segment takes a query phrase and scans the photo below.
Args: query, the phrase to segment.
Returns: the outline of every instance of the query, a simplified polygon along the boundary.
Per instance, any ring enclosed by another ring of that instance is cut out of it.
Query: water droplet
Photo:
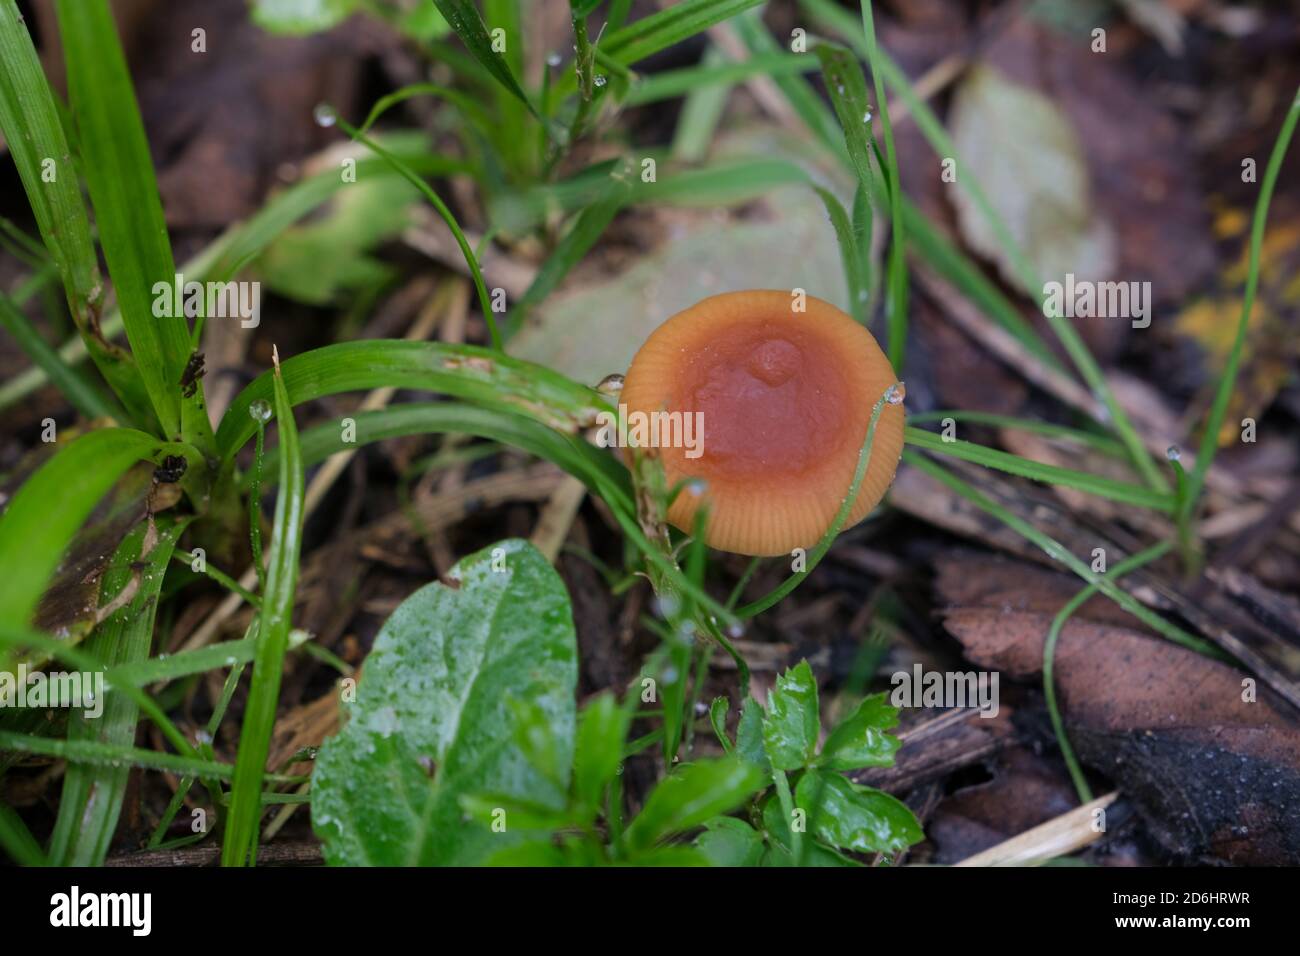
[[[255,421],[262,424],[269,422],[272,417],[272,409],[270,403],[264,400],[259,399],[251,403],[248,410],[251,418]]]
[[[1176,445],[1172,445],[1167,448],[1166,455],[1169,461],[1174,462],[1179,462],[1181,459],[1181,449]]]
[[[732,624],[728,627],[726,632],[728,637],[734,640],[742,637],[746,631],[744,627],[741,623],[737,622]]]
[[[608,374],[596,386],[597,391],[606,395],[616,395],[620,393],[624,386],[624,376],[620,374]]]
[[[661,596],[656,602],[658,611],[662,619],[669,619],[674,617],[680,612],[680,600],[674,595],[669,594]]]
[[[687,484],[686,489],[691,495],[698,498],[704,495],[707,489],[707,483],[702,480],[692,480]]]
[[[334,126],[337,120],[337,115],[333,107],[325,103],[321,103],[316,105],[313,111],[313,118],[317,125],[321,127],[326,128]]]
[[[598,74],[594,78],[594,83],[596,87],[600,88],[605,86],[607,81],[606,76]]]
[[[886,401],[892,405],[899,405],[903,403],[906,395],[905,383],[901,382],[897,382],[889,387],[886,393]]]
[[[871,123],[873,116],[872,112],[869,110],[864,113],[863,122],[866,123]]]
[[[201,729],[195,732],[195,736],[196,742],[203,744],[210,744],[214,741],[212,735],[205,729]]]
[[[546,61],[548,65],[553,68],[559,66],[562,61],[561,55],[557,52],[552,52],[547,56]]]

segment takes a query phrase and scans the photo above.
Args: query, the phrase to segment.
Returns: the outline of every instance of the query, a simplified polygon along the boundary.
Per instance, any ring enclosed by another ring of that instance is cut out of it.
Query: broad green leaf
[[[30,37],[14,0],[0,0],[0,128],[18,171],[42,237],[61,276],[71,314],[88,354],[140,425],[153,423],[152,407],[131,355],[104,339],[99,323],[103,300],[103,285],[78,177],[55,102]]]
[[[734,810],[764,785],[763,775],[752,764],[733,756],[715,760],[706,760],[679,766],[652,790],[641,811],[628,827],[624,838],[634,853],[648,849],[669,836],[693,829],[711,818]]]
[[[28,624],[44,588],[69,543],[97,503],[126,469],[139,460],[161,461],[167,455],[185,456],[191,465],[203,463],[200,454],[188,445],[164,442],[142,432],[130,429],[112,428],[90,432],[68,443],[22,485],[0,518],[0,574],[5,586],[0,591],[0,626],[22,627]]]
[[[764,829],[768,838],[768,846],[760,860],[760,865],[789,867],[798,864],[791,849],[792,841],[790,823],[786,818],[776,794],[772,794],[763,801],[761,812]],[[856,867],[862,864],[823,844],[809,838],[806,834],[803,840],[804,850],[803,867]]]
[[[891,766],[900,744],[898,738],[886,732],[899,724],[898,711],[887,702],[887,693],[880,693],[865,698],[854,712],[831,731],[826,740],[817,763],[834,770],[847,770],[869,767]]]
[[[223,865],[242,865],[255,863],[264,771],[277,712],[284,657],[287,651],[295,600],[304,515],[304,471],[292,408],[277,364],[273,377],[274,409],[280,440],[278,495],[272,524],[273,534],[259,616],[251,684],[240,735],[240,743],[222,851]]]
[[[175,269],[148,144],[125,59],[106,0],[57,0],[56,7],[68,77],[69,104],[76,120],[88,190],[95,210],[99,237],[137,366],[166,437],[182,434],[180,377],[190,355],[189,328],[179,308],[155,317],[153,289],[156,282],[174,284]],[[206,413],[202,411],[202,384],[186,402],[194,413],[186,416],[186,438],[205,450],[211,439]]]
[[[631,720],[627,710],[620,706],[611,693],[603,692],[587,703],[579,718],[574,757],[573,795],[575,805],[585,812],[589,820],[600,807],[606,786],[618,773],[622,762],[626,737]]]
[[[271,33],[294,35],[307,34],[327,30],[337,25],[354,12],[359,5],[360,0],[253,0],[251,15],[257,25]]]
[[[838,773],[820,770],[809,770],[801,777],[796,787],[796,805],[807,813],[807,825],[818,838],[842,849],[865,853],[889,853],[896,852],[922,840],[925,836],[912,811],[899,800],[883,792],[854,784]]]
[[[99,606],[106,607],[133,587],[134,597],[108,617],[86,643],[86,650],[111,666],[144,660],[149,656],[159,593],[175,543],[189,523],[189,518],[176,519],[162,514],[138,526],[119,546],[111,566],[104,576]],[[50,862],[63,866],[101,866],[115,832],[127,783],[130,766],[107,767],[70,762],[64,777],[58,816],[49,849]],[[67,739],[88,740],[128,748],[135,739],[140,707],[129,697],[110,690],[101,701],[102,711],[92,717],[82,710],[69,715]]]
[[[575,719],[576,643],[569,600],[562,581],[544,557],[525,541],[507,540],[464,559],[440,582],[421,588],[399,606],[376,637],[344,729],[321,747],[313,776],[312,821],[330,864],[461,865],[479,863],[523,834],[509,828],[500,833],[464,823],[461,796],[496,794],[560,810],[567,794],[539,774],[515,742],[519,719],[511,700],[529,700],[549,713],[556,738],[572,746]]]
[[[1090,195],[1089,173],[1078,134],[1052,101],[1034,89],[1013,82],[993,66],[982,64],[972,67],[956,90],[949,115],[959,164],[958,179],[969,177],[982,186],[991,204],[1041,281],[1062,281],[1067,273],[1090,279],[1107,279],[1116,265],[1116,243],[1112,230],[1098,217]],[[1016,263],[1005,254],[1003,240],[966,190],[951,192],[963,237],[972,248],[999,263],[1003,276],[1037,301],[1044,291],[1041,285],[1028,286]]]
[[[705,831],[693,841],[695,848],[708,857],[713,866],[728,867],[749,867],[758,865],[765,847],[762,835],[747,823],[737,818],[723,816],[704,822]]]
[[[804,660],[777,678],[775,689],[771,690],[762,726],[764,747],[773,768],[780,770],[798,770],[811,763],[815,756],[820,730],[820,723],[817,684],[808,661]]]

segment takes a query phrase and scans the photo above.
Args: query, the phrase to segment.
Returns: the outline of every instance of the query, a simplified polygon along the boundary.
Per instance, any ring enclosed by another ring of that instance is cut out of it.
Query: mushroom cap
[[[773,556],[813,546],[830,526],[850,486],[875,403],[896,380],[894,370],[869,331],[825,300],[806,296],[806,311],[795,312],[790,291],[752,290],[712,296],[669,318],[651,334],[631,362],[619,399],[631,421],[658,412],[700,413],[703,439],[694,450],[682,441],[657,446],[670,489],[685,478],[705,481],[702,494],[685,487],[670,507],[666,519],[679,529],[691,532],[697,509],[708,503],[707,544],[717,549],[750,555]],[[885,403],[877,426],[867,471],[846,521],[845,529],[863,519],[881,499],[894,476],[903,446],[903,406]]]

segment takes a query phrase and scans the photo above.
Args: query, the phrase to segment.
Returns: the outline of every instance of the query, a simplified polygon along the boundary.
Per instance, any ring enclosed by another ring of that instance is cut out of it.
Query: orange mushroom
[[[624,381],[619,400],[628,419],[649,420],[654,412],[681,412],[683,421],[698,421],[703,431],[696,447],[657,442],[669,488],[686,479],[700,479],[704,486],[681,491],[667,513],[670,524],[690,532],[699,506],[709,504],[707,543],[717,549],[751,555],[773,556],[813,546],[829,528],[851,484],[874,405],[896,380],[892,367],[870,333],[842,311],[823,300],[804,296],[805,311],[795,311],[796,298],[788,291],[754,290],[715,295],[670,318],[652,333],[635,356]],[[892,481],[903,446],[904,416],[901,404],[885,404],[873,440],[869,465],[844,527],[858,523],[879,502]]]

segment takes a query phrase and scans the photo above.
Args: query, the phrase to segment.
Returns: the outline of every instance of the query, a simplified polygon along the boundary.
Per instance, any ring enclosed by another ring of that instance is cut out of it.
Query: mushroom
[[[685,487],[671,504],[666,519],[677,528],[690,532],[698,509],[708,503],[707,544],[717,549],[750,555],[773,556],[813,546],[830,527],[851,485],[873,408],[897,376],[869,331],[826,301],[783,291],[755,290],[714,295],[669,318],[653,332],[634,357],[620,393],[621,412],[630,420],[649,421],[654,412],[681,413],[688,438],[692,420],[703,428],[694,448],[680,442],[650,441],[662,461],[669,488],[693,478],[704,484]],[[868,468],[844,527],[858,523],[881,499],[894,476],[903,446],[904,416],[901,404],[885,403],[876,428]]]

